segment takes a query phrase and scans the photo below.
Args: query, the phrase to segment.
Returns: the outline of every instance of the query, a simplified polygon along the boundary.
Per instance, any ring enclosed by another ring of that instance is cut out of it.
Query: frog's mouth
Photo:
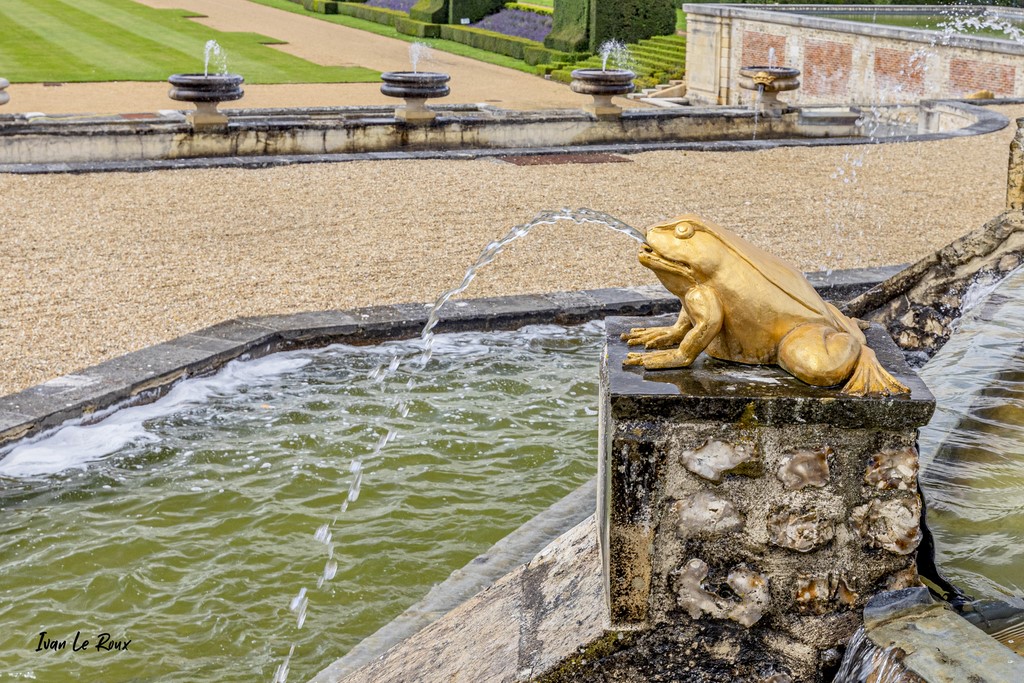
[[[650,245],[646,243],[641,246],[638,258],[641,264],[653,270],[660,270],[677,273],[681,273],[685,270],[681,265],[664,257],[660,254]]]

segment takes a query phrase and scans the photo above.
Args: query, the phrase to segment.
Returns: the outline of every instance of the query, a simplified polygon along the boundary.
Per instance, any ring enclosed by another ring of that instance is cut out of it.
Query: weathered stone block
[[[904,397],[851,397],[835,389],[808,386],[776,367],[731,364],[702,355],[691,368],[658,372],[621,366],[628,348],[618,335],[634,326],[650,326],[650,319],[610,318],[602,374],[599,518],[606,593],[611,629],[697,635],[713,629],[722,651],[756,643],[763,653],[751,670],[814,681],[826,652],[851,636],[866,598],[878,591],[915,582],[914,552],[920,539],[920,502],[917,491],[917,428],[928,422],[935,401],[881,328],[868,331],[869,342],[884,366],[913,391]]]

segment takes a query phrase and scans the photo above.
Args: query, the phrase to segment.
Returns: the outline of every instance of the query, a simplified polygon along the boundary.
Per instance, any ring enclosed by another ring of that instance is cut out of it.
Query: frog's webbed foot
[[[667,327],[633,328],[621,335],[621,339],[627,342],[629,346],[641,345],[649,349],[667,349],[677,346],[684,338],[689,328],[676,325]]]
[[[646,353],[636,352],[627,353],[623,366],[637,366],[641,365],[646,369],[668,369],[686,367],[692,363],[692,359],[677,348],[676,349],[655,351]]]
[[[863,344],[855,369],[847,382],[841,389],[841,393],[856,396],[877,395],[886,396],[910,393],[910,389],[900,382],[881,366],[874,351]]]

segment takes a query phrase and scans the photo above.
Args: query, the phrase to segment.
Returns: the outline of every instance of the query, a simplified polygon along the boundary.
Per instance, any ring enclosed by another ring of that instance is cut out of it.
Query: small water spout
[[[611,39],[603,43],[599,49],[599,53],[602,59],[602,71],[607,71],[609,62],[613,63],[613,68],[628,69],[631,58],[631,54],[626,44],[616,39]]]
[[[435,329],[440,321],[441,311],[447,302],[467,289],[480,270],[495,260],[507,245],[527,235],[536,227],[566,221],[582,224],[602,225],[627,236],[642,244],[647,240],[644,232],[604,213],[584,208],[574,210],[564,209],[543,211],[530,221],[513,227],[501,238],[491,242],[483,249],[476,262],[469,267],[459,284],[437,296],[420,335],[419,351],[403,354],[397,351],[388,364],[379,366],[371,373],[372,379],[383,385],[395,378],[401,368],[408,364],[415,370],[422,370],[432,358],[436,334]],[[364,471],[363,462],[377,460],[389,444],[399,436],[395,428],[386,425],[383,434],[378,434],[375,446],[370,453],[353,460],[349,469],[352,476],[345,499],[341,504],[337,516],[314,531],[313,538],[327,547],[327,559],[316,585],[321,588],[336,575],[338,566],[334,556],[333,534],[332,529],[338,520],[359,497]],[[305,623],[309,605],[308,589],[303,586],[289,604],[289,610],[296,618],[296,628],[301,629]],[[391,425],[408,412],[407,404],[396,394],[383,424]],[[291,661],[296,647],[294,642],[274,674],[273,683],[286,683]],[[416,388],[415,380],[410,378],[404,386],[408,392]]]
[[[211,39],[206,42],[204,49],[204,76],[208,77],[210,73],[210,69],[211,57],[213,60],[216,74],[222,75],[227,74],[227,57],[223,50],[216,40]]]
[[[409,45],[409,56],[411,64],[412,73],[418,73],[418,66],[421,61],[427,61],[431,60],[431,50],[427,44],[420,42],[415,42]]]

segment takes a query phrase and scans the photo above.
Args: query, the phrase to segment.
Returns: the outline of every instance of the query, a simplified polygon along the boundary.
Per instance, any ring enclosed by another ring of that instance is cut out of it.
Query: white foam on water
[[[275,354],[251,361],[231,361],[216,375],[188,379],[178,383],[163,397],[152,403],[117,410],[101,421],[91,424],[69,423],[35,440],[18,444],[0,460],[0,476],[19,478],[50,476],[72,469],[83,469],[131,444],[158,441],[157,437],[145,427],[147,421],[167,417],[206,403],[211,396],[236,394],[242,386],[266,381],[298,370],[310,362],[308,358],[298,357],[296,352]]]

